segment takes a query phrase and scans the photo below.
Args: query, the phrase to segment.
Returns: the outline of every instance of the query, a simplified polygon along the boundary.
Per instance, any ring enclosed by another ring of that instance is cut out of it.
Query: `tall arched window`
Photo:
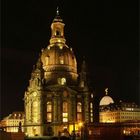
[[[62,113],[63,118],[63,122],[68,122],[68,103],[67,102],[63,102],[63,115]]]
[[[83,103],[79,102],[77,104],[77,120],[78,122],[82,121],[82,104]]]
[[[45,64],[48,65],[49,63],[49,56],[45,57]]]
[[[60,36],[61,34],[62,33],[58,30],[56,30],[56,36]]]
[[[65,56],[61,55],[59,57],[59,62],[60,64],[64,64],[64,57]]]
[[[47,122],[52,122],[52,102],[47,102]]]
[[[38,121],[38,103],[39,102],[35,101],[32,103],[32,119],[34,123],[37,123]]]
[[[90,122],[93,122],[93,103],[90,103]]]

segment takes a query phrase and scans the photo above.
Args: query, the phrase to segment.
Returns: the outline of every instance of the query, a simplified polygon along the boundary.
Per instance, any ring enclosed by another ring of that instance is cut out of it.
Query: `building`
[[[0,125],[1,123],[1,129],[2,127],[4,131],[9,132],[19,132],[20,126],[21,128],[24,124],[24,119],[25,115],[24,117],[24,112],[22,112],[16,111],[18,112],[14,112],[6,117],[2,120],[1,119]],[[21,131],[24,132],[24,128],[23,127]]]
[[[29,85],[26,90],[24,98],[25,108],[25,134],[28,136],[41,136],[60,135],[64,135],[73,131],[80,132],[82,124],[93,123],[94,118],[93,117],[93,91],[89,90],[87,78],[86,67],[85,61],[83,61],[81,68],[81,72],[77,73],[77,62],[73,50],[66,45],[66,40],[64,36],[64,22],[60,16],[58,8],[55,17],[51,25],[51,33],[50,44],[44,49],[42,51],[35,66],[34,66],[31,74],[31,78],[29,81]]]
[[[108,88],[106,88],[105,91],[105,96],[103,97],[102,98],[100,101],[99,105],[102,107],[108,105],[115,102],[114,101],[109,95],[108,97]]]
[[[100,122],[103,123],[111,123],[126,122],[135,122],[140,121],[140,107],[134,103],[128,103],[120,101],[119,103],[112,103],[108,105],[104,106],[100,106],[100,116],[99,114],[100,118]]]

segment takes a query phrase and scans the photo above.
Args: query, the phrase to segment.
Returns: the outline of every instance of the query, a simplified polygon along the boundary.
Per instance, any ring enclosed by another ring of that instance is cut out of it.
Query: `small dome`
[[[113,99],[109,96],[104,96],[100,101],[100,106],[105,105],[109,105],[110,103],[114,103]]]
[[[111,104],[109,103],[114,103],[113,99],[109,96],[108,95],[108,88],[105,89],[106,94],[100,101],[100,106],[107,105]]]

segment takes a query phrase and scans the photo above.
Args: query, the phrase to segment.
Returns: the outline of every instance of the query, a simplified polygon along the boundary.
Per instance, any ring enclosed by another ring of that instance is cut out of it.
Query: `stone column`
[[[73,122],[74,118],[74,114],[75,110],[74,101],[75,100],[74,97],[71,97],[69,101],[69,122]]]
[[[59,95],[57,101],[58,99],[58,122],[61,123],[62,121],[62,101],[60,96]]]
[[[87,91],[85,94],[84,101],[84,116],[85,122],[89,122],[89,99]]]
[[[75,128],[76,116],[76,100],[75,95],[72,95],[71,100],[71,116],[70,116],[72,121],[73,127],[74,125],[73,129],[75,132]]]
[[[42,137],[43,133],[42,122],[42,115],[43,117],[42,108],[42,103],[41,96],[38,96],[37,103],[38,101],[38,124],[40,125],[38,131],[40,136],[41,135]]]
[[[43,95],[43,91],[40,96],[40,121],[41,129],[40,127],[41,131],[40,129],[41,135],[45,135],[46,131],[46,100],[44,96]]]
[[[53,122],[57,122],[58,120],[58,106],[57,97],[58,96],[54,95],[53,100]]]

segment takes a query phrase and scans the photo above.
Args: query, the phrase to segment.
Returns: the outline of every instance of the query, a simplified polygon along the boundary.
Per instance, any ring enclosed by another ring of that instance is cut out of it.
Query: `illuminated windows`
[[[90,122],[93,122],[93,104],[94,103],[90,102]],[[90,97],[93,98],[93,93],[91,93]]]
[[[59,62],[60,64],[64,64],[64,58],[61,54],[61,56],[59,56]]]
[[[49,56],[45,57],[46,66],[47,65],[49,64]]]
[[[64,78],[58,78],[58,83],[61,85],[65,85],[66,83],[66,78],[62,77]]]
[[[66,78],[61,78],[61,85],[64,85],[66,82]]]
[[[47,113],[47,122],[52,122],[52,113]]]
[[[82,112],[82,106],[81,102],[78,102],[77,105],[77,112]]]
[[[51,102],[47,102],[47,122],[52,122],[52,103]]]
[[[63,118],[63,122],[68,122],[68,103],[67,102],[63,102],[63,115],[62,113]]]
[[[47,102],[47,112],[52,112],[52,106],[51,102]]]
[[[83,103],[79,102],[77,104],[77,120],[78,122],[82,121],[82,104]]]
[[[80,85],[83,89],[84,85],[84,81],[81,81]]]
[[[91,98],[93,98],[93,93],[91,93]]]
[[[90,122],[93,122],[93,103],[90,103]]]
[[[36,101],[34,101],[32,105],[32,118],[34,123],[37,123],[38,119],[38,102]]]

